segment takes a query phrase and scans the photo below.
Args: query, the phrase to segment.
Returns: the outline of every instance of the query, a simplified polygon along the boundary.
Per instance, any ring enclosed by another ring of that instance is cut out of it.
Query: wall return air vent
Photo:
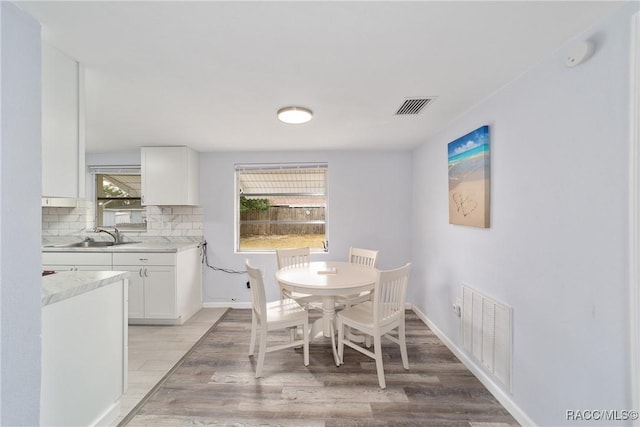
[[[416,115],[420,113],[426,106],[432,103],[435,99],[435,97],[421,97],[419,98],[410,98],[406,99],[396,112],[395,115]]]

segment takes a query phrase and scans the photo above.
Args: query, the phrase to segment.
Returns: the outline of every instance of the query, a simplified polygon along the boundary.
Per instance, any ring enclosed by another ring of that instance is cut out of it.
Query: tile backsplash
[[[147,206],[147,231],[127,231],[123,233],[125,240],[133,240],[198,241],[202,239],[204,214],[203,208],[188,206]],[[42,234],[43,240],[49,241],[72,237],[91,237],[97,240],[110,237],[102,233],[94,233],[95,225],[95,204],[88,201],[85,207],[42,207]]]

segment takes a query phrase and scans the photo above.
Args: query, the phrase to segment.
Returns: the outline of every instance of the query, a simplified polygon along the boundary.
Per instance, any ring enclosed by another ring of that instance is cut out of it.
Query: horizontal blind
[[[261,197],[290,196],[301,197],[324,197],[326,193],[326,181],[327,163],[303,163],[301,164],[266,164],[236,165],[236,171],[239,194],[243,196],[252,198]]]
[[[268,164],[235,164],[235,172],[256,171],[273,171],[296,170],[311,169],[309,170],[318,169],[328,169],[328,163],[278,163],[276,164],[270,163]]]
[[[141,174],[141,165],[89,165],[88,168],[89,172],[93,174],[131,175],[137,175]]]

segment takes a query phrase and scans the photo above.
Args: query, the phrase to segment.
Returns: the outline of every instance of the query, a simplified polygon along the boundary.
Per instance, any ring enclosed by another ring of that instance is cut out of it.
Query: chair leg
[[[405,331],[405,325],[404,320],[400,324],[398,331],[399,333],[399,342],[401,354],[402,361],[404,369],[409,370],[406,342]]]
[[[262,370],[265,358],[266,349],[267,335],[267,329],[266,325],[261,325],[260,337],[259,350],[258,360],[257,364],[255,377],[258,378],[262,375]]]
[[[368,348],[370,348],[372,344],[372,337],[369,335],[365,335],[365,346]]]
[[[385,389],[386,387],[382,357],[381,337],[379,333],[378,333],[373,336],[374,342],[374,351],[375,357],[376,367],[380,388]]]
[[[350,341],[354,338],[351,332],[351,328],[347,325],[346,325],[341,328],[347,331],[343,333],[343,336],[347,336]],[[344,308],[345,310],[351,307],[351,304],[347,301]],[[342,360],[342,358],[339,359]]]
[[[334,356],[334,361],[337,367],[338,367],[342,364],[339,356],[337,352],[337,346],[335,333],[334,322],[331,322],[331,330],[330,328],[331,338],[332,352]]]
[[[255,343],[257,331],[257,321],[255,313],[252,312],[252,324],[250,340],[249,354],[251,357],[254,353],[255,349]]]
[[[338,342],[337,347],[338,357],[340,364],[344,364],[343,353],[344,355],[344,331],[345,327],[344,327],[342,322],[339,317],[336,319],[337,324],[338,338]]]
[[[309,327],[308,320],[305,320],[304,324],[303,325],[303,348],[304,362],[304,366],[308,366],[309,364]]]

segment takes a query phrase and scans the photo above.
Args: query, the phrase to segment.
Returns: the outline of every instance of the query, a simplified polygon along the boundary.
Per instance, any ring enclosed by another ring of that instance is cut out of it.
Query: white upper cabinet
[[[84,104],[84,85],[83,70],[79,63],[62,52],[46,43],[42,43],[42,157],[43,197],[63,197],[76,199],[85,197],[85,189]]]
[[[199,194],[198,153],[189,147],[179,146],[177,147],[141,147],[141,171],[142,205],[199,205]]]

